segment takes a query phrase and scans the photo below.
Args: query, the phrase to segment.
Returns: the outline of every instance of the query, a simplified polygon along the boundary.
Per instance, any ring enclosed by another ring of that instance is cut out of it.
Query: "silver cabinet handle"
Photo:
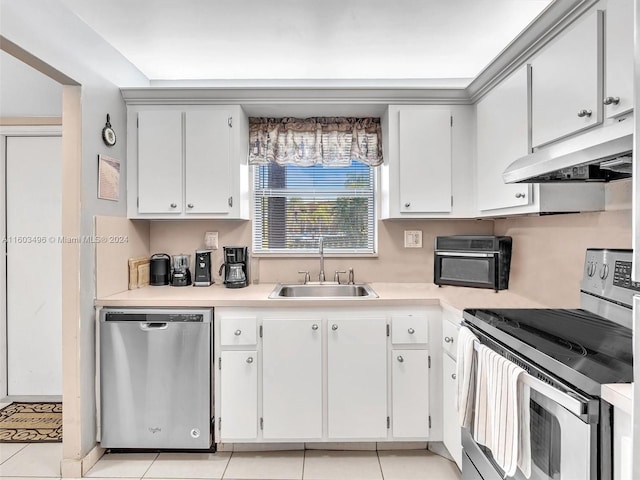
[[[457,377],[457,376],[454,372],[452,375],[451,373],[451,377],[454,381]]]
[[[191,209],[192,208],[194,208],[194,204],[190,203],[186,206]]]
[[[607,105],[618,105],[620,101],[620,99],[619,97],[615,97],[607,96],[603,101],[604,104]]]
[[[239,329],[235,331],[234,334],[236,336],[240,336],[241,334],[241,330]]]
[[[415,332],[416,331],[412,328],[409,328],[408,331],[409,334],[414,334]]]
[[[591,110],[581,109],[577,114],[577,116],[581,118],[584,117],[591,117],[592,113],[592,111]]]
[[[525,198],[526,194],[520,192],[515,194],[515,198]]]
[[[254,360],[253,357],[249,357],[246,359],[246,363],[251,364],[252,364]]]
[[[411,205],[411,203],[409,202],[405,203],[404,206],[405,208],[409,208]]]
[[[448,337],[448,336],[444,338],[444,341],[447,343],[453,343],[454,340],[453,337]]]
[[[317,328],[319,328],[317,324],[313,324],[311,328],[315,331],[319,329]]]
[[[333,329],[331,330],[335,330],[334,331],[338,329],[338,325],[337,324],[333,324],[331,328]]]
[[[399,355],[397,358],[398,362],[403,363],[404,361],[404,360],[403,356]]]
[[[177,204],[175,203],[171,203],[170,206],[172,208],[176,208],[177,206]]]

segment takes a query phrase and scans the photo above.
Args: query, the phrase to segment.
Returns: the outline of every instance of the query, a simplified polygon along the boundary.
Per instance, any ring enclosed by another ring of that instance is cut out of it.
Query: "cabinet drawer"
[[[443,350],[449,354],[454,360],[457,358],[457,346],[458,330],[458,326],[448,321],[444,320],[442,326],[443,344]]]
[[[417,315],[410,315],[393,315],[391,318],[391,339],[393,344],[427,344],[428,340],[428,335],[427,320],[426,316],[421,314]]]
[[[231,318],[221,318],[221,346],[241,346],[256,345],[256,336],[257,324],[256,317],[235,317]]]

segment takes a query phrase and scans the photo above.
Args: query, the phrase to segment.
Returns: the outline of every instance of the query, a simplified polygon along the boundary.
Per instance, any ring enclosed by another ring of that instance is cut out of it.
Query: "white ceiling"
[[[549,4],[552,0],[107,0],[62,0],[66,5],[151,80],[290,80],[455,79],[464,85],[475,76]]]

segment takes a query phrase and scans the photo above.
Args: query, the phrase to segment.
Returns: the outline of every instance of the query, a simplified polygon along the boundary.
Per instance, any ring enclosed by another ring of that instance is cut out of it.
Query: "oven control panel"
[[[631,276],[632,262],[628,261],[617,260],[614,265],[613,280],[613,285],[618,287],[640,291],[640,282],[635,282],[631,280]]]
[[[632,249],[587,249],[585,259],[583,277],[581,284],[581,292],[591,297],[589,303],[604,301],[613,303],[631,308],[633,295],[640,291],[640,282],[631,281]],[[596,313],[600,311],[601,306],[591,307],[583,303],[581,295],[581,307]],[[598,308],[597,312],[592,308]]]

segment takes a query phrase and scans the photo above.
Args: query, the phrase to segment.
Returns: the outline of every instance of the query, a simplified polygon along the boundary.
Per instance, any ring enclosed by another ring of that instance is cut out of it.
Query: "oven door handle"
[[[439,251],[435,251],[435,255],[443,256],[460,257],[466,257],[479,258],[477,257],[489,258],[494,257],[497,252],[455,252]]]
[[[598,421],[599,414],[598,409],[597,400],[590,399],[571,391],[564,392],[530,375],[525,372],[522,377],[524,383],[545,397],[561,406],[568,411],[586,423],[594,423]]]

